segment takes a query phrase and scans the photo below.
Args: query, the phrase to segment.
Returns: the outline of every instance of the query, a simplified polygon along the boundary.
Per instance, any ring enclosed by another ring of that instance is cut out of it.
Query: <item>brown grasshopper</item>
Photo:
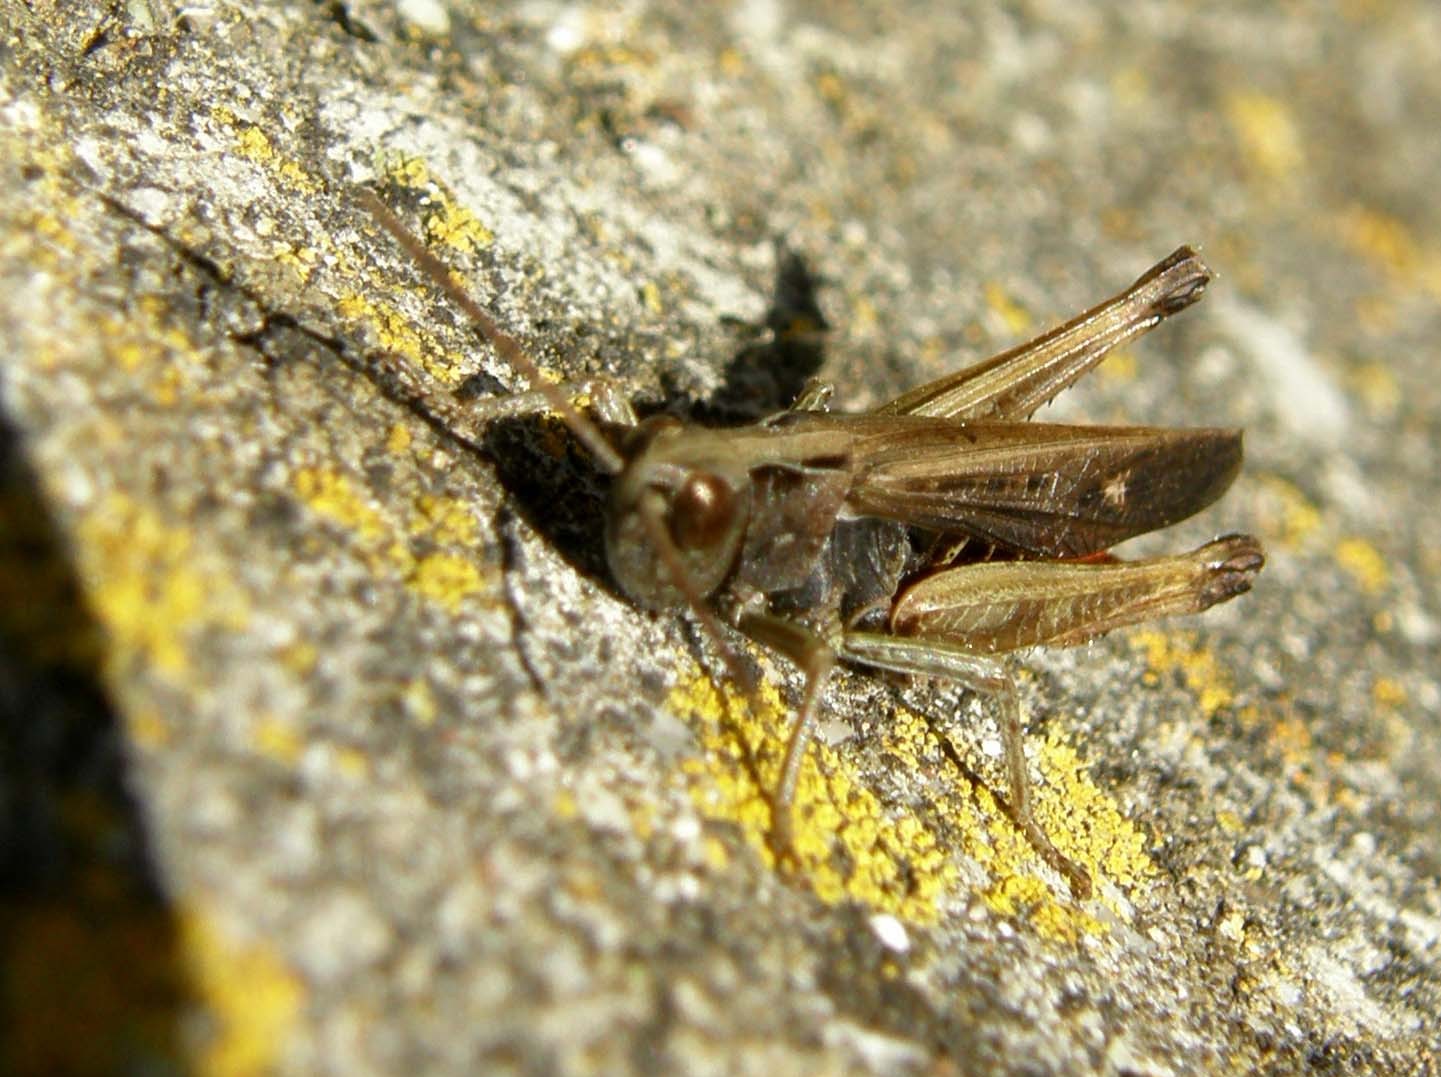
[[[819,694],[836,660],[889,671],[946,678],[985,692],[999,702],[1011,816],[1038,853],[1067,878],[1078,898],[1091,892],[1088,874],[1058,851],[1032,815],[1017,690],[1000,656],[1030,647],[1077,645],[1116,628],[1173,614],[1198,612],[1247,591],[1265,559],[1257,539],[1229,534],[1186,554],[1119,561],[1106,552],[1124,540],[1176,523],[1215,501],[1234,480],[1242,460],[1240,431],[1029,423],[1029,416],[1106,356],[1198,299],[1212,274],[1193,250],[1183,246],[1118,295],[1029,342],[911,391],[867,413],[826,411],[830,386],[814,384],[787,410],[745,427],[708,430],[662,414],[638,423],[627,402],[605,384],[588,386],[596,421],[578,412],[565,390],[544,381],[532,361],[373,194],[361,194],[371,212],[533,388],[513,409],[555,411],[613,479],[605,539],[609,569],[625,594],[647,610],[691,609],[721,649],[734,676],[749,681],[725,643],[723,622],[785,655],[803,671],[806,683],[773,800],[773,842],[783,857],[791,848],[791,817],[801,763],[817,728]]]

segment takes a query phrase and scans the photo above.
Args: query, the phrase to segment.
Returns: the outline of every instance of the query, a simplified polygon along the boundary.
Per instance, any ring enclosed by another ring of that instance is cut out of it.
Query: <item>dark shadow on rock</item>
[[[587,453],[556,418],[525,417],[495,421],[487,431],[481,447],[494,462],[499,479],[513,499],[517,513],[581,573],[614,591],[605,560],[603,541],[608,480],[597,472]],[[741,425],[782,410],[794,401],[823,364],[826,323],[815,300],[816,281],[804,261],[792,252],[780,248],[772,303],[764,325],[744,327],[754,339],[743,346],[729,363],[721,387],[710,399],[680,408],[670,404],[638,409],[640,413],[668,411],[705,426]],[[667,385],[667,400],[674,402],[678,394]]]
[[[194,997],[182,965],[176,917],[161,887],[141,812],[130,791],[122,723],[100,673],[102,634],[86,607],[67,554],[5,413],[0,383],[0,978],[0,1073],[57,1074],[187,1071],[179,1026]]]
[[[721,388],[710,398],[693,409],[690,417],[709,426],[752,422],[789,406],[823,366],[825,337],[828,326],[816,299],[817,281],[802,257],[780,245],[777,250],[777,275],[762,339],[741,349],[728,365]]]
[[[527,417],[499,419],[488,427],[481,445],[509,496],[515,513],[546,540],[578,571],[614,593],[605,558],[604,537],[609,480],[597,470],[588,453],[557,418]]]

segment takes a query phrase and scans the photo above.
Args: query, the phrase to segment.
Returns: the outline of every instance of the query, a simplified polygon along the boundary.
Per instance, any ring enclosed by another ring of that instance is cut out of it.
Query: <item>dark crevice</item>
[[[377,34],[352,14],[348,5],[337,0],[320,0],[318,5],[324,12],[326,16],[348,36],[365,43],[376,43],[379,39]]]
[[[123,722],[102,677],[103,633],[84,600],[69,554],[8,416],[0,383],[0,970],[0,1073],[187,1072],[179,1030],[197,1000],[182,959],[177,920],[157,865],[134,785]]]

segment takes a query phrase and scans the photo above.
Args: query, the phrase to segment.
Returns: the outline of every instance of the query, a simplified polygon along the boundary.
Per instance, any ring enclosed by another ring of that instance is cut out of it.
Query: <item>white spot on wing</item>
[[[1118,474],[1110,479],[1103,488],[1103,496],[1106,502],[1112,506],[1118,508],[1125,504],[1128,488],[1129,469]]]

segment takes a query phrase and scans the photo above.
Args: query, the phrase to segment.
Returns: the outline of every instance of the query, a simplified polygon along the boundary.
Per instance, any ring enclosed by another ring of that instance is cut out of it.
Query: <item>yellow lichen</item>
[[[121,666],[137,660],[163,675],[175,677],[187,671],[189,641],[193,632],[209,627],[242,628],[247,618],[247,606],[241,594],[218,567],[207,564],[188,529],[166,523],[155,511],[117,494],[108,498],[82,522],[79,532],[83,577],[95,612],[110,641],[107,661]]]
[[[937,900],[953,884],[957,871],[929,828],[910,817],[892,818],[839,754],[822,744],[814,747],[802,767],[793,814],[795,870],[824,902],[853,900],[916,922],[932,922],[938,914]],[[683,674],[671,696],[671,708],[697,725],[703,753],[684,768],[692,779],[692,797],[704,815],[736,824],[749,845],[767,864],[776,864],[770,841],[772,816],[770,796],[779,773],[791,713],[773,684],[763,683],[757,691],[759,714],[730,686],[720,691],[712,680],[696,669]]]
[[[1384,362],[1368,362],[1358,366],[1349,373],[1348,379],[1357,396],[1362,400],[1371,415],[1378,418],[1387,418],[1393,416],[1402,402],[1401,388],[1391,367]]]
[[[833,106],[839,106],[844,102],[847,96],[845,84],[839,76],[831,71],[824,71],[818,75],[815,81],[815,89],[819,96],[829,104]]]
[[[1100,364],[1098,371],[1103,378],[1116,383],[1129,383],[1135,379],[1138,365],[1134,352],[1123,348],[1111,352]]]
[[[1108,932],[1103,922],[1085,911],[1059,902],[1048,884],[1035,875],[1019,874],[1001,877],[984,895],[987,906],[999,914],[1026,920],[1043,936],[1060,942],[1073,942],[1084,935],[1099,936]]]
[[[1336,219],[1341,238],[1350,249],[1392,273],[1404,277],[1413,274],[1421,263],[1421,253],[1412,232],[1403,221],[1387,213],[1358,204],[1347,207]]]
[[[1310,727],[1304,719],[1293,715],[1285,715],[1275,720],[1271,727],[1270,740],[1280,751],[1289,771],[1295,772],[1313,762],[1314,740]]]
[[[292,764],[299,760],[304,748],[304,741],[292,723],[273,715],[263,715],[255,722],[252,729],[252,741],[257,751],[278,762]]]
[[[292,490],[314,513],[354,533],[356,553],[378,574],[396,574],[417,594],[456,614],[469,601],[488,594],[495,585],[485,577],[473,552],[480,538],[473,512],[466,504],[455,499],[427,496],[420,498],[406,528],[397,527],[349,476],[334,468],[301,467],[292,475]],[[438,545],[445,548],[419,553],[412,549],[412,541],[424,545]]]
[[[288,243],[276,243],[272,249],[272,258],[278,264],[285,266],[294,272],[301,285],[309,283],[315,268],[320,262],[320,252],[313,247]]]
[[[1149,843],[1146,833],[1126,819],[1114,800],[1091,780],[1085,764],[1075,749],[1056,731],[1047,737],[1037,754],[1039,768],[1046,779],[1046,794],[1036,796],[1036,818],[1063,853],[1096,875],[1128,890],[1140,884],[1153,874],[1154,866],[1146,850]]]
[[[453,613],[458,611],[467,600],[488,591],[490,586],[472,561],[460,556],[444,553],[434,553],[418,559],[409,580],[410,586],[420,594],[437,602]]]
[[[1019,335],[1027,331],[1032,325],[1031,315],[1011,297],[999,283],[989,282],[984,285],[984,297],[989,308],[999,317],[1009,332]]]
[[[1125,108],[1134,110],[1146,107],[1150,104],[1152,93],[1149,77],[1143,68],[1135,66],[1125,66],[1113,72],[1110,81],[1111,92],[1118,104]]]
[[[375,337],[378,348],[410,366],[422,369],[450,389],[458,387],[474,366],[461,353],[445,350],[433,334],[418,330],[411,321],[396,309],[357,292],[348,292],[338,298],[336,308],[343,316],[364,323]]]
[[[1378,706],[1391,709],[1397,708],[1408,702],[1409,696],[1404,685],[1393,679],[1385,677],[1377,677],[1372,686],[1372,697]]]
[[[469,545],[477,541],[478,527],[473,508],[470,503],[459,499],[426,495],[421,497],[416,504],[417,514],[410,525],[412,534],[428,533],[437,543]]]
[[[258,125],[244,122],[228,106],[217,106],[211,110],[211,115],[230,130],[235,145],[240,155],[268,170],[292,190],[312,195],[321,189],[321,185],[299,162],[284,156],[276,150],[269,134]]]
[[[1240,943],[1244,941],[1245,935],[1245,922],[1246,918],[1244,910],[1236,908],[1226,913],[1217,923],[1217,933],[1223,937],[1234,943]]]
[[[1259,481],[1264,495],[1260,507],[1262,514],[1260,525],[1262,533],[1291,549],[1298,549],[1318,532],[1322,521],[1320,510],[1293,484],[1276,476],[1264,476]]]
[[[305,467],[297,470],[292,477],[292,487],[298,497],[319,515],[354,531],[364,540],[376,540],[387,530],[384,518],[355,487],[347,476],[335,469]]]
[[[428,244],[446,246],[468,254],[488,246],[494,241],[494,235],[470,210],[458,202],[448,188],[436,178],[423,159],[405,154],[385,152],[377,160],[378,169],[392,185],[420,193],[423,197],[421,209],[422,232]]]
[[[1033,756],[1042,781],[1032,787],[1033,810],[1038,823],[1060,851],[1090,874],[1099,902],[1121,919],[1130,915],[1127,906],[1104,888],[1106,883],[1127,892],[1145,884],[1154,874],[1144,832],[1124,817],[1112,798],[1091,781],[1077,752],[1058,733],[1037,744],[1033,737],[1027,747],[1028,756]],[[987,906],[1000,915],[1024,917],[1042,935],[1063,942],[1108,933],[1108,924],[1071,900],[1068,891],[1057,890],[1040,875],[1041,865],[1035,850],[1001,810],[989,788],[970,786],[958,773],[947,782],[961,790],[947,816],[953,821],[960,820],[964,849],[986,868],[992,879],[981,895]]]
[[[138,705],[125,714],[125,726],[127,734],[132,742],[146,749],[159,749],[168,744],[171,738],[171,730],[161,710],[150,705]]]
[[[319,659],[319,652],[315,645],[305,640],[298,640],[278,650],[277,657],[284,667],[296,674],[302,676],[308,675],[315,667]]]
[[[1293,177],[1304,163],[1304,153],[1300,134],[1290,110],[1283,101],[1265,94],[1254,92],[1236,92],[1226,100],[1226,114],[1245,161],[1266,180],[1275,181]]]
[[[422,214],[424,236],[430,244],[447,246],[464,253],[472,253],[493,243],[494,235],[470,210],[446,197],[433,198]]]
[[[552,798],[552,811],[558,819],[571,820],[579,817],[579,805],[572,790],[562,788],[556,791]]]
[[[1244,828],[1244,823],[1240,816],[1232,811],[1223,809],[1217,812],[1215,818],[1219,827],[1229,834],[1239,834]]]
[[[379,168],[392,183],[417,190],[425,190],[433,181],[433,176],[424,160],[416,156],[392,152],[381,153],[378,162]]]
[[[977,786],[936,747],[934,726],[907,708],[897,708],[886,720],[883,732],[886,756],[908,772],[926,775],[926,822],[911,810],[884,807],[843,752],[817,745],[803,766],[794,809],[794,871],[826,902],[852,900],[921,924],[936,919],[938,898],[955,886],[960,874],[953,855],[940,844],[938,826],[945,827],[946,842],[981,865],[994,880],[981,894],[987,906],[1000,915],[1023,916],[1048,938],[1065,939],[1105,932],[1106,926],[1043,878],[1040,859],[984,786]],[[793,715],[770,683],[760,687],[760,717],[732,689],[720,690],[697,670],[682,677],[670,700],[673,709],[699,727],[703,755],[687,763],[695,801],[705,815],[735,824],[761,858],[773,865],[771,798]],[[1124,889],[1140,885],[1153,874],[1145,836],[1089,778],[1073,747],[1056,737],[1031,746],[1044,781],[1034,789],[1036,817],[1060,849],[1102,881]],[[1105,894],[1100,899],[1118,915],[1125,915],[1124,904]]]
[[[236,141],[243,155],[257,161],[268,161],[275,155],[267,135],[259,128],[253,125],[249,125],[238,129],[235,135]]]
[[[438,716],[439,710],[435,696],[427,681],[423,679],[415,679],[408,683],[400,698],[407,712],[417,724],[424,727],[432,725]]]
[[[103,315],[96,322],[102,355],[147,391],[154,402],[168,406],[194,395],[192,380],[194,370],[199,366],[201,350],[183,327],[176,323],[166,302],[158,297],[145,296],[136,300],[133,310],[123,317]]]
[[[195,987],[209,1012],[208,1036],[193,1063],[200,1077],[241,1077],[270,1072],[277,1066],[290,1036],[299,1023],[305,998],[301,981],[276,951],[262,944],[240,944],[228,938],[208,917],[193,911],[181,919],[183,954]]]
[[[394,423],[391,428],[386,441],[387,450],[396,455],[401,455],[409,449],[413,441],[413,436],[409,428],[403,423]]]
[[[1351,537],[1338,543],[1334,552],[1335,559],[1339,566],[1351,576],[1366,594],[1374,596],[1383,592],[1390,583],[1390,574],[1383,555],[1371,542],[1358,537]]]
[[[1336,227],[1340,240],[1349,248],[1405,285],[1422,289],[1434,297],[1441,296],[1441,251],[1419,242],[1412,230],[1403,220],[1388,213],[1358,204],[1347,207],[1335,217]]]
[[[354,747],[344,746],[336,748],[334,755],[335,766],[341,775],[356,781],[362,781],[368,778],[371,770],[371,760],[363,750]]]
[[[863,336],[876,333],[880,326],[880,312],[875,302],[865,296],[855,298],[851,308],[849,323],[849,332],[856,336]]]
[[[1200,710],[1208,717],[1234,703],[1232,684],[1213,653],[1207,648],[1197,643],[1194,634],[1141,628],[1129,634],[1128,642],[1132,648],[1145,654],[1149,668],[1155,675],[1180,670],[1189,690],[1197,696]]]

